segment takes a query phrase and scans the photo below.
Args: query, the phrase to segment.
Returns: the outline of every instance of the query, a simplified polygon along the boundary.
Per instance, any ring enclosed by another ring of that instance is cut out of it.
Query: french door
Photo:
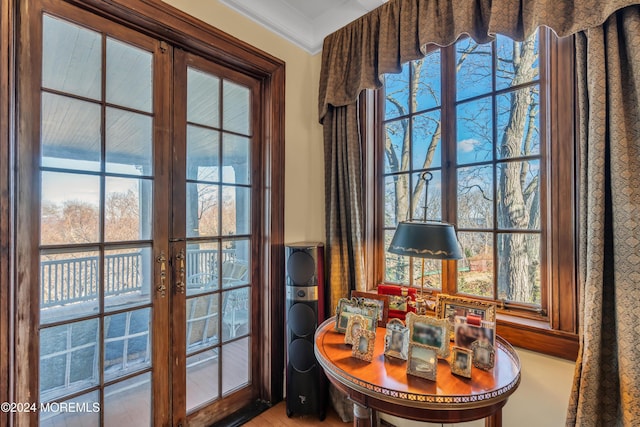
[[[29,36],[43,48],[32,51],[32,62],[39,75],[31,75],[36,113],[30,119],[38,138],[19,142],[18,157],[33,170],[20,172],[18,210],[34,213],[28,218],[17,217],[17,228],[37,237],[17,254],[17,263],[32,264],[32,280],[28,291],[17,292],[18,304],[38,301],[32,327],[36,332],[38,366],[29,373],[28,383],[37,386],[40,426],[204,425],[257,398],[259,369],[254,359],[259,352],[260,278],[252,264],[260,261],[256,199],[257,172],[252,168],[259,153],[255,129],[260,106],[257,80],[59,1],[34,1],[44,9],[32,17]]]

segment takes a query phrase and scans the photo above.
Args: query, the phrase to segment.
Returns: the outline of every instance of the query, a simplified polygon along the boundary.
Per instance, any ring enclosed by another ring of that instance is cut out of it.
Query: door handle
[[[156,286],[156,291],[163,299],[166,295],[166,284],[165,286],[166,278],[166,258],[163,250],[160,254],[156,259],[156,263],[160,264],[160,284]]]
[[[184,283],[185,275],[185,266],[184,262],[185,258],[185,252],[182,248],[176,256],[176,263],[178,266],[178,273],[179,279],[176,283],[176,292],[181,294],[185,294],[185,281]]]

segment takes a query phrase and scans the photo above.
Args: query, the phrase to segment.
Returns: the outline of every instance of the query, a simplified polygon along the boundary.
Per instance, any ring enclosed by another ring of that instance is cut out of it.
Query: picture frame
[[[355,314],[359,314],[365,317],[367,321],[367,330],[375,331],[377,324],[378,313],[377,312],[378,308],[377,304],[360,303],[356,298],[346,299],[348,298],[341,298],[338,302],[336,309],[336,319],[335,330],[340,333],[346,333],[349,317]]]
[[[487,342],[481,341],[475,341],[471,346],[471,350],[473,354],[473,366],[480,369],[485,370],[489,370],[493,368],[495,364],[495,348]]]
[[[436,381],[437,376],[438,354],[437,355],[438,349],[433,347],[416,343],[410,343],[408,349],[407,374],[427,379],[427,380]]]
[[[385,356],[403,360],[407,360],[408,356],[409,338],[409,330],[401,320],[397,319],[392,319],[386,324],[385,345],[385,349],[384,354]]]
[[[360,303],[367,304],[365,303],[378,305],[377,327],[385,327],[388,320],[389,304],[389,295],[382,295],[375,293],[373,293],[353,290],[351,293],[352,298],[357,298]]]
[[[468,378],[471,378],[471,374],[473,363],[473,352],[468,349],[455,346],[452,349],[452,353],[450,367],[451,365],[451,371],[453,374]]]
[[[375,331],[371,331],[366,329],[359,329],[353,338],[352,357],[358,358],[367,362],[371,362],[372,361],[375,344],[376,335]]]
[[[481,321],[479,325],[470,324],[465,317],[457,316],[456,317],[454,328],[454,342],[456,346],[468,349],[471,349],[471,345],[476,341],[481,341],[487,343],[492,347],[495,346],[495,322]]]
[[[444,294],[438,294],[436,298],[436,318],[441,319],[447,319],[450,325],[450,340],[454,339],[455,316],[459,316],[466,317],[471,314],[477,316],[486,321],[495,322],[496,310],[496,303],[481,301],[474,299]]]
[[[416,343],[436,348],[438,357],[445,358],[449,355],[449,338],[450,334],[449,329],[449,322],[445,319],[438,319],[424,315],[418,315],[414,313],[407,313],[407,326],[409,329],[409,337],[410,343]]]
[[[360,329],[366,329],[368,323],[364,316],[359,314],[355,314],[348,317],[348,322],[345,334],[344,342],[347,344],[353,344],[355,336]]]

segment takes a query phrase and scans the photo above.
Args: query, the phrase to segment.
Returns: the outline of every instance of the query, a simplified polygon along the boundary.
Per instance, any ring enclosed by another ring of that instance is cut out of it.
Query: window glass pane
[[[496,84],[498,90],[513,86],[530,82],[539,78],[539,32],[537,31],[522,42],[515,41],[505,36],[497,35],[496,40],[497,59]]]
[[[187,237],[210,236],[214,236],[219,235],[219,205],[220,185],[206,184],[187,183],[186,229],[187,233]]]
[[[223,374],[222,379],[222,392],[223,396],[227,395],[236,390],[248,384],[250,380],[250,365],[251,361],[250,352],[250,338],[248,337],[222,346],[222,370]]]
[[[499,164],[498,173],[499,184],[498,193],[498,226],[502,229],[519,229],[540,230],[540,160],[520,162],[507,162]]]
[[[132,175],[144,175],[149,176],[153,174],[152,163],[153,119],[149,116],[113,108],[106,108],[106,171],[116,173]]]
[[[224,240],[222,243],[222,264],[221,268],[222,284],[224,288],[236,287],[244,284],[248,284],[250,280],[250,239],[235,239],[233,240]]]
[[[186,345],[188,354],[204,347],[211,346],[219,343],[219,294],[212,294],[204,296],[186,299],[186,313],[187,317],[186,332]]]
[[[114,384],[105,388],[104,393],[104,425],[110,427],[133,426],[147,426],[151,425],[151,373],[145,373]]]
[[[102,46],[101,42],[102,38],[100,34],[65,21],[45,15],[43,16],[42,87],[97,100],[101,99]]]
[[[457,97],[458,100],[465,99],[491,92],[493,87],[492,82],[492,49],[490,43],[480,45],[475,43],[470,37],[460,41],[455,44],[457,77],[456,75]]]
[[[224,134],[223,141],[223,150],[222,154],[223,158],[222,181],[226,183],[237,184],[250,184],[251,165],[250,162],[250,144],[251,140],[249,138],[237,136],[229,134]]]
[[[422,59],[414,61],[412,81],[411,81],[414,91],[415,112],[433,108],[441,105],[441,54],[438,48]]]
[[[99,355],[98,345],[99,329],[98,318],[89,320],[41,329],[40,334],[40,373],[39,377],[40,391],[40,400],[44,402],[51,401],[62,396],[77,392],[99,383],[98,364]]]
[[[195,126],[187,125],[187,179],[214,182],[219,182],[219,132],[210,130]]]
[[[98,282],[100,273],[99,256],[98,251],[81,251],[67,250],[63,252],[42,252],[40,259],[40,323],[45,324],[89,315],[96,312],[98,308]]]
[[[395,230],[385,230],[385,239],[384,243],[385,255],[385,275],[384,280],[388,282],[394,283],[409,284],[409,257],[402,256],[390,253],[386,251],[392,240]]]
[[[207,243],[193,242],[187,244],[186,261],[186,288],[187,295],[191,295],[204,292],[207,292],[218,289],[219,285],[218,273],[219,269],[219,244],[216,242]]]
[[[111,38],[107,38],[106,79],[106,101],[111,104],[135,109],[146,112],[152,112],[152,63],[153,55],[149,52]]]
[[[151,353],[149,329],[151,313],[149,307],[139,310],[120,313],[104,317],[104,366],[105,382],[151,366]]]
[[[493,170],[492,166],[475,166],[477,167],[458,168],[458,192],[457,215],[457,224],[459,228],[486,229],[493,229]]]
[[[48,405],[45,405],[40,412],[40,427],[93,426],[99,425],[99,413],[100,407],[99,392],[95,391],[90,393],[84,394],[68,400],[52,402]],[[76,409],[76,411],[69,411],[61,410],[64,406]]]
[[[498,298],[521,303],[541,304],[540,280],[540,235],[536,233],[529,234],[521,233],[498,234]]]
[[[442,180],[440,171],[430,171],[432,177],[428,184],[428,189],[426,188],[426,180],[422,179],[423,173],[421,172],[413,174],[412,210],[413,214],[411,219],[426,220],[442,220]],[[425,216],[425,197],[428,197],[427,203],[426,218]],[[427,189],[429,194],[425,193]]]
[[[250,233],[249,221],[250,219],[250,188],[234,186],[222,186],[222,235],[241,235]]]
[[[219,397],[218,380],[219,349],[216,348],[211,350],[191,356],[187,358],[187,367],[186,371],[187,380],[186,403],[188,412],[203,404],[216,399]]]
[[[251,329],[251,320],[250,287],[243,287],[222,293],[222,338],[224,342],[249,334]],[[235,356],[240,356],[240,353]]]
[[[385,124],[385,132],[384,151],[385,159],[385,173],[391,173],[403,171],[407,171],[410,167],[409,161],[410,157],[410,139],[409,122],[406,118],[402,120],[395,121]]]
[[[385,120],[405,115],[409,113],[409,101],[410,97],[409,84],[410,66],[408,62],[403,65],[402,71],[398,74],[393,74],[389,73],[384,75],[385,94]]]
[[[99,104],[74,99],[67,97],[43,92],[42,97],[41,140],[41,165],[45,167],[91,171],[99,171],[101,156],[101,110]]]
[[[476,100],[462,103],[457,106],[457,160],[458,164],[465,164],[489,161],[493,160],[493,110],[491,97],[485,97]]]
[[[413,170],[440,167],[441,163],[441,139],[442,134],[440,109],[413,117],[412,136],[412,166]]]
[[[402,206],[397,201],[398,195],[406,197],[406,193],[408,189],[408,174],[404,174],[400,175],[385,176],[385,190],[384,199],[385,197],[384,214],[385,217],[384,222],[385,227],[395,227],[398,222],[408,219],[406,216],[406,207],[403,213],[400,208]]]
[[[250,119],[250,92],[248,88],[239,85],[226,80],[223,80],[223,129],[229,131],[240,133],[248,136],[251,130]]]
[[[511,158],[523,156],[536,155],[540,154],[539,113],[539,87],[536,85],[497,96],[498,122],[498,158]]]
[[[117,310],[147,304],[151,301],[152,268],[151,247],[139,247],[125,249],[115,249],[105,251],[104,267],[105,281],[104,287],[105,301],[105,310]]]
[[[152,219],[151,215],[152,207],[152,181],[148,179],[136,179],[109,177],[105,178],[105,195],[106,199],[105,212],[105,241],[114,241],[147,240],[151,238]]]
[[[100,178],[92,175],[50,172],[42,172],[41,235],[41,241],[42,245],[53,244],[94,243],[99,241]]]
[[[465,293],[474,296],[478,296],[492,298],[494,293],[493,244],[493,233],[466,232],[457,233],[463,253],[464,258],[458,261],[458,292]]]
[[[417,258],[413,258],[413,286],[416,287],[421,288],[422,284],[422,279],[424,276],[424,289],[441,289],[442,285],[442,261],[440,260]],[[424,270],[423,267],[423,259],[424,261]]]
[[[214,127],[219,127],[219,78],[204,72],[189,67],[187,70],[187,121],[193,123]]]

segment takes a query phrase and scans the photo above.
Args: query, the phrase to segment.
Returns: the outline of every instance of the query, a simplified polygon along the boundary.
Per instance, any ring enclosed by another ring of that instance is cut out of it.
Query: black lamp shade
[[[448,223],[428,221],[427,222],[411,221],[405,221],[399,223],[387,252],[400,255],[423,258],[434,259],[462,259],[462,253],[457,239],[455,230],[453,225]]]

